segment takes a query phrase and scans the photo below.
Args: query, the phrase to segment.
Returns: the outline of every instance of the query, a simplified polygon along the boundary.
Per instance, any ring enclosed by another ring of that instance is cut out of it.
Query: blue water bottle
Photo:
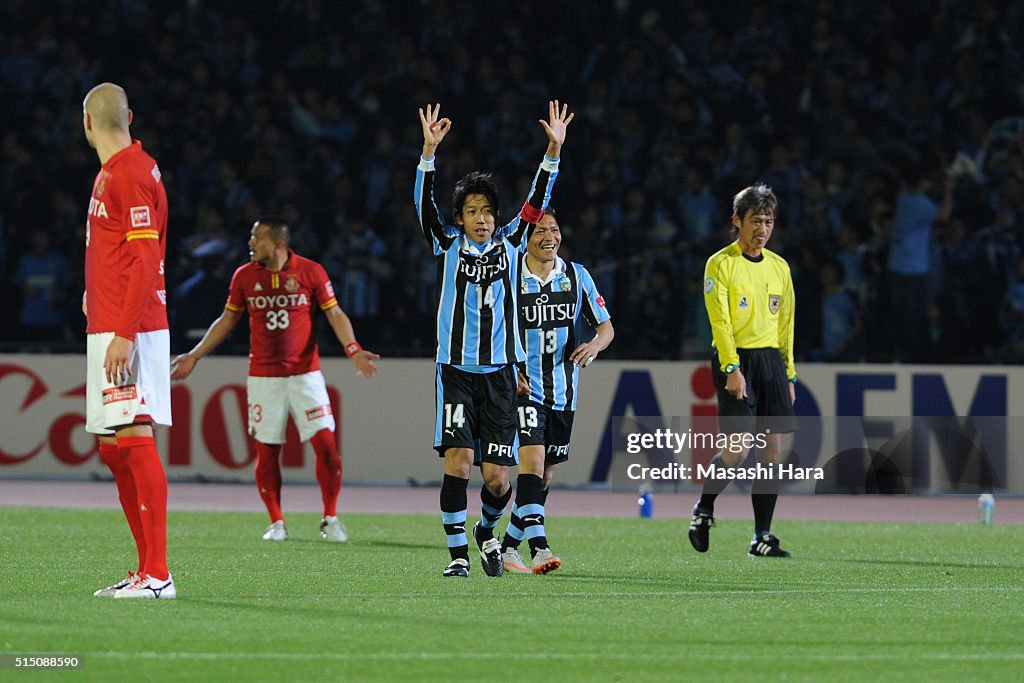
[[[640,518],[651,518],[653,514],[653,496],[649,487],[647,486],[642,486],[639,491],[638,503]]]

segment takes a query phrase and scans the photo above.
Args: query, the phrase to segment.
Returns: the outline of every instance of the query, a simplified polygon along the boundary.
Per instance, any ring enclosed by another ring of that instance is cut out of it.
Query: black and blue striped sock
[[[502,542],[502,552],[512,548],[518,548],[524,537],[523,525],[521,519],[518,514],[518,503],[513,503],[509,524],[503,537]]]
[[[524,535],[528,541],[532,555],[539,549],[548,547],[544,524],[545,518],[543,483],[539,476],[531,474],[520,474],[517,481],[517,496],[516,501]]]
[[[443,480],[440,495],[440,505],[443,523],[451,559],[461,558],[468,560],[468,541],[465,528],[467,516],[467,494],[468,480],[445,474]]]
[[[481,519],[477,541],[483,541],[493,537],[493,531],[501,517],[505,508],[512,496],[512,490],[510,486],[500,497],[496,496],[484,485],[481,489],[480,495],[481,503]]]

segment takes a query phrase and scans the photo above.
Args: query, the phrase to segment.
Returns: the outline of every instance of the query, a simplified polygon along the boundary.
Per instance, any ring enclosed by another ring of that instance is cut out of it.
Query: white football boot
[[[127,598],[132,599],[176,599],[176,590],[172,577],[169,572],[167,580],[159,580],[147,575],[138,577],[133,583],[116,591],[113,597],[117,599]]]
[[[555,556],[549,548],[539,548],[533,558],[531,570],[534,575],[546,575],[559,569],[561,565],[561,559]]]
[[[270,525],[262,536],[262,540],[275,541],[281,541],[288,540],[289,537],[287,529],[283,520],[278,520]]]
[[[138,575],[133,571],[130,571],[127,576],[114,584],[105,588],[102,588],[94,592],[94,597],[113,597],[116,591],[129,585],[135,581]]]
[[[532,574],[532,568],[528,566],[520,555],[517,548],[510,547],[502,553],[502,558],[505,572],[525,574]]]
[[[345,542],[349,540],[345,528],[336,516],[322,518],[319,527],[321,537],[332,542]]]

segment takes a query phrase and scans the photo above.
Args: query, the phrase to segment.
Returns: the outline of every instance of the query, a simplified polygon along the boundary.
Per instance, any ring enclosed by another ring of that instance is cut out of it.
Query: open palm
[[[539,122],[544,128],[550,142],[559,147],[563,144],[565,140],[567,127],[574,117],[574,113],[569,113],[567,104],[562,104],[557,100],[549,101],[549,117],[548,121],[540,120]]]

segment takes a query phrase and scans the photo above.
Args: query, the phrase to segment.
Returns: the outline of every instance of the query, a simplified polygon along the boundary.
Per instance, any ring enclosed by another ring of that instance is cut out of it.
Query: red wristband
[[[345,351],[348,357],[352,358],[351,357],[360,351],[363,350],[361,346],[357,341],[353,341],[353,342],[345,346]]]
[[[528,223],[531,224],[537,224],[544,215],[544,210],[536,208],[528,202],[523,205],[519,216]]]

